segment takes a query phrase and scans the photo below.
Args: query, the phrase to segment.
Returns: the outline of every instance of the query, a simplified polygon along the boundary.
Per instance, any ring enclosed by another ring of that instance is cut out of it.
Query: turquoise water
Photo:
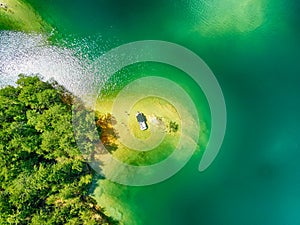
[[[300,4],[295,1],[284,2],[280,1],[245,0],[237,1],[232,0],[218,1],[101,1],[48,1],[28,0],[44,19],[57,27],[51,39],[56,45],[77,49],[86,58],[93,60],[107,50],[128,42],[147,39],[158,39],[178,43],[197,53],[211,68],[220,84],[226,101],[228,117],[226,136],[220,152],[213,164],[205,171],[199,174],[198,167],[202,152],[198,152],[178,174],[161,183],[145,187],[127,187],[111,184],[104,188],[110,191],[119,201],[112,201],[110,212],[115,215],[126,214],[121,217],[125,224],[166,225],[242,225],[294,225],[300,222],[300,170],[299,119],[300,53],[299,10]],[[195,99],[200,92],[193,92],[192,84],[183,79],[182,84]],[[198,109],[209,125],[209,113],[206,105],[198,105]],[[157,73],[164,71],[153,66]],[[121,78],[117,84],[122,86]]]

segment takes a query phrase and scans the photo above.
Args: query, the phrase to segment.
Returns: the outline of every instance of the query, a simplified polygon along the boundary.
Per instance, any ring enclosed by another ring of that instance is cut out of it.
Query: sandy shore
[[[103,130],[102,135],[105,139],[104,142],[108,142],[108,149],[113,146],[114,147],[112,152],[113,156],[123,161],[138,165],[145,164],[151,164],[159,161],[168,156],[172,152],[174,145],[176,145],[180,136],[180,129],[176,132],[169,130],[169,125],[171,121],[176,123],[180,127],[180,118],[176,109],[169,103],[167,101],[157,97],[147,97],[138,101],[130,108],[126,108],[126,101],[123,106],[118,105],[118,109],[116,113],[113,113],[113,105],[114,101],[110,99],[101,100],[97,102],[96,111],[100,111],[102,115],[112,115],[112,124],[108,125],[109,129],[107,129],[107,123]],[[136,118],[136,112],[143,112],[147,120],[148,129],[144,131],[140,130],[140,128]],[[140,151],[136,151],[132,149],[142,150]]]
[[[180,129],[176,132],[168,132],[168,122],[174,121],[180,124],[180,118],[176,109],[167,101],[157,97],[147,97],[138,101],[131,107],[126,106],[126,100],[123,105],[118,105],[118,110],[117,115],[113,114],[113,107],[114,99],[106,98],[98,101],[96,105],[96,110],[108,120],[104,121],[102,132],[102,141],[106,143],[107,149],[110,149],[113,156],[121,161],[129,163],[133,165],[147,165],[156,163],[166,158],[173,152],[174,146],[178,143],[181,132]],[[114,218],[134,225],[139,224],[136,220],[126,204],[126,199],[131,197],[126,195],[126,191],[120,191],[120,189],[128,187],[105,180],[97,180],[97,188],[95,189],[94,196],[98,203],[106,208],[106,213]],[[151,146],[155,146],[155,148],[149,151],[135,151],[124,145],[120,139],[120,135],[126,137],[128,144],[135,145],[137,140],[143,142]],[[137,111],[143,112],[147,120],[148,130],[141,131],[135,116]],[[117,172],[117,168],[110,167],[110,163],[101,167],[104,173],[109,170]],[[99,154],[99,160],[105,161],[105,156]],[[157,135],[163,139],[150,138]],[[120,129],[120,127],[125,127],[129,129]]]

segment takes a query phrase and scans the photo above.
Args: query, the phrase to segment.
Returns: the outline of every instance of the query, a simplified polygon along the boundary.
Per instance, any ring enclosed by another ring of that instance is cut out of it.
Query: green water
[[[28,0],[47,22],[57,28],[52,39],[54,43],[74,48],[79,46],[83,54],[92,59],[98,57],[104,51],[128,42],[147,39],[156,39],[178,43],[197,53],[211,68],[220,84],[226,101],[228,117],[226,136],[219,155],[210,167],[202,173],[198,173],[198,165],[203,151],[196,153],[185,167],[173,177],[161,183],[145,187],[129,187],[113,184],[106,181],[98,183],[109,195],[114,196],[113,200],[107,198],[105,206],[110,213],[121,218],[125,224],[162,225],[278,225],[294,225],[300,223],[300,156],[299,125],[300,47],[299,11],[300,5],[297,1],[230,0],[218,1],[112,1],[100,0],[76,1],[48,0],[44,1]],[[187,77],[178,82],[189,92],[193,99],[204,98],[199,90],[194,91],[193,84]],[[203,104],[196,105],[200,114],[209,126],[209,111],[204,99]],[[153,65],[155,73],[163,73],[164,69]],[[122,79],[118,79],[118,85],[122,86]]]

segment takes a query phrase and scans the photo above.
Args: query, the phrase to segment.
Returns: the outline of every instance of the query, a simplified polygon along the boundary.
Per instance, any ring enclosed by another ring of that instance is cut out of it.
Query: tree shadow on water
[[[118,144],[117,146],[116,142],[119,137],[119,133],[118,135],[117,131],[112,127],[117,124],[117,122],[116,118],[109,113],[102,115],[98,115],[98,117],[96,121],[96,125],[100,128],[100,137],[101,141],[105,147],[110,153],[118,149]]]

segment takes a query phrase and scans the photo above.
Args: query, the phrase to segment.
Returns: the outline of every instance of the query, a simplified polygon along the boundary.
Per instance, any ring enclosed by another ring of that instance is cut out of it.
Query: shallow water
[[[47,78],[52,76],[75,92],[86,87],[82,74],[90,74],[90,62],[106,50],[131,41],[147,39],[158,39],[174,42],[189,48],[203,58],[215,74],[222,88],[226,102],[228,115],[226,136],[220,153],[212,165],[205,171],[199,174],[198,169],[201,153],[197,153],[181,171],[167,181],[147,187],[128,187],[112,184],[106,181],[100,183],[102,189],[116,197],[112,200],[104,196],[102,200],[110,213],[122,219],[127,224],[134,224],[133,219],[137,224],[208,225],[218,225],[222,224],[239,225],[268,224],[277,225],[293,225],[299,223],[300,197],[299,187],[300,183],[299,107],[300,103],[299,93],[300,77],[299,15],[296,14],[300,4],[295,1],[286,2],[278,1],[249,0],[235,1],[231,0],[221,1],[132,1],[128,2],[112,1],[74,1],[45,1],[29,0],[41,15],[57,28],[50,40],[58,46],[54,47],[42,42],[41,47],[21,53],[30,48],[31,43],[36,44],[39,37],[29,38],[21,34],[10,34],[12,39],[7,38],[7,33],[0,32],[0,85],[12,83],[19,72],[40,73]],[[192,84],[188,79],[181,82],[191,96],[197,98],[200,92],[193,92]],[[205,119],[209,118],[206,104],[197,106]],[[129,81],[124,78],[116,80],[116,86],[123,86]],[[152,67],[155,72],[163,72],[163,67]]]

